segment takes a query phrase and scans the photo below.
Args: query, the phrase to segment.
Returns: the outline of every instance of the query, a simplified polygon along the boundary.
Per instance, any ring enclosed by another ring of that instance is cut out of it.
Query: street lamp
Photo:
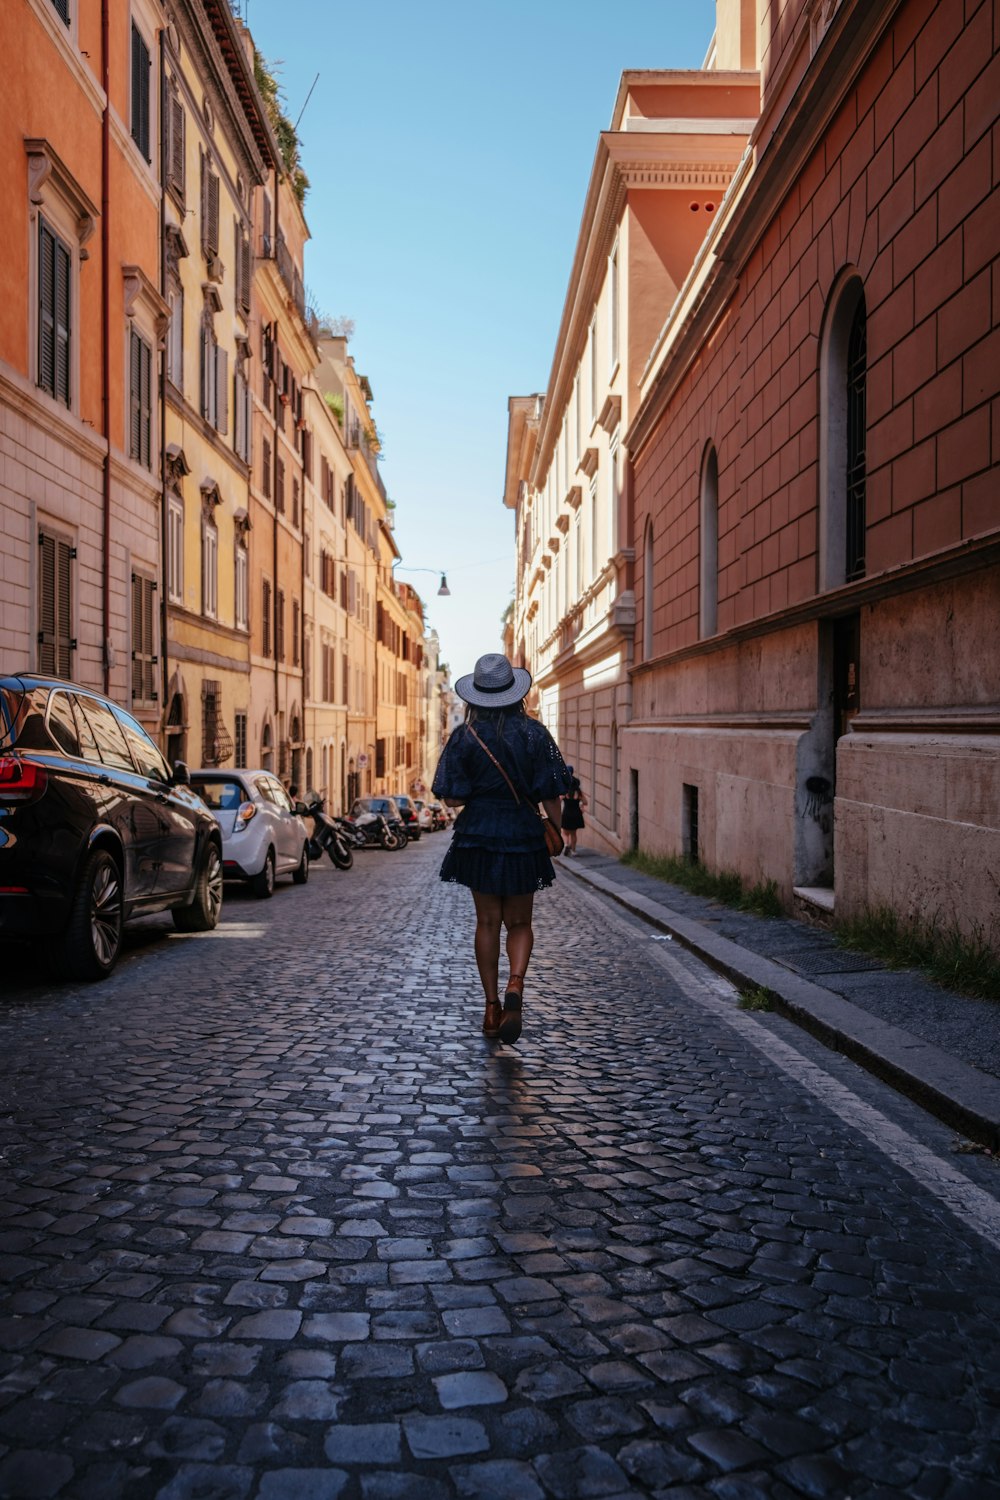
[[[440,574],[440,585],[437,591],[437,596],[450,596],[451,592],[447,583],[446,574],[442,571]],[[435,568],[409,567],[402,567],[400,571],[417,571],[435,573],[439,571]],[[394,575],[398,564],[395,561],[392,566]]]

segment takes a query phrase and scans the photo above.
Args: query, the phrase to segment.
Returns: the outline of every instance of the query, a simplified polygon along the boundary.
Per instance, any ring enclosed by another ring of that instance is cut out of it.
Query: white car
[[[191,788],[212,812],[223,834],[223,878],[248,881],[257,897],[268,898],[273,895],[276,877],[290,874],[297,885],[306,883],[309,873],[308,830],[280,781],[269,771],[200,769],[190,771]]]
[[[433,816],[429,805],[419,799],[414,799],[414,808],[416,809],[418,822],[422,830],[428,832],[433,830]]]

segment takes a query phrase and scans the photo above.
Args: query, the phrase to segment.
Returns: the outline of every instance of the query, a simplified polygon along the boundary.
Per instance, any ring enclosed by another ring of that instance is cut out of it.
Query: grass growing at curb
[[[754,986],[739,992],[738,1006],[741,1010],[762,1012],[772,1010],[771,994],[764,986]]]
[[[775,881],[763,881],[747,887],[738,873],[731,871],[712,871],[704,866],[674,855],[656,856],[638,850],[625,853],[621,858],[622,863],[661,880],[678,886],[693,894],[710,898],[740,910],[764,916],[783,916],[784,912]]]
[[[836,938],[843,946],[875,956],[891,968],[914,967],[922,969],[939,984],[969,996],[1000,1002],[1000,958],[987,942],[981,931],[970,937],[960,932],[955,926],[936,923],[907,923],[888,907],[869,908],[862,916],[836,924]]]

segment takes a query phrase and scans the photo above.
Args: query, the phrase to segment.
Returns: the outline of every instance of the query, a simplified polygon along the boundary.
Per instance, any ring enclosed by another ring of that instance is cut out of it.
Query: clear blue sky
[[[621,72],[627,68],[700,67],[714,28],[714,0],[544,0],[469,3],[465,0],[372,0],[362,9],[325,0],[238,0],[261,52],[278,69],[288,115],[295,120],[317,72],[321,75],[299,125],[303,165],[312,183],[305,209],[313,238],[306,251],[306,284],[322,312],[355,320],[352,353],[374,390],[374,415],[386,443],[382,474],[396,506],[396,536],[406,566],[447,571],[451,598],[437,598],[435,577],[400,571],[420,590],[454,673],[470,670],[478,654],[499,648],[499,619],[514,587],[513,517],[502,505],[508,396],[545,389],[598,134],[609,123]]]

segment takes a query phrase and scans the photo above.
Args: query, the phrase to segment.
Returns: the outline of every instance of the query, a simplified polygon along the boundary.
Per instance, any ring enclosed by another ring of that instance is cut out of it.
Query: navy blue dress
[[[551,885],[556,876],[545,843],[536,803],[560,797],[569,787],[571,779],[555,740],[540,722],[522,713],[504,714],[478,712],[474,729],[509,775],[523,800],[517,804],[505,780],[464,724],[456,728],[445,747],[433,781],[434,796],[461,800],[464,805],[455,822],[452,842],[439,873],[443,881],[460,883],[482,893],[502,896],[531,893]]]

